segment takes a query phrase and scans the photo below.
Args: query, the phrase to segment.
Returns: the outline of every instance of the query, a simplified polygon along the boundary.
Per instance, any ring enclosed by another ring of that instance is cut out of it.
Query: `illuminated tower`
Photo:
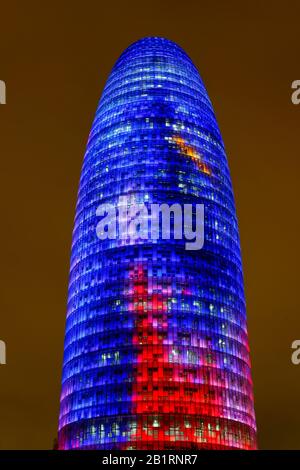
[[[59,426],[59,449],[65,449],[252,449],[256,448],[256,433],[238,228],[229,170],[222,139],[208,95],[196,68],[183,50],[168,39],[151,37],[140,40],[129,47],[117,61],[108,79],[99,104],[89,138],[81,174],[72,245]],[[185,239],[122,239],[118,237],[100,240],[96,232],[100,218],[97,209],[100,204],[117,205],[120,196],[125,198],[129,207],[133,204],[204,204],[205,212],[204,226],[205,236],[203,249],[191,251],[185,248]]]

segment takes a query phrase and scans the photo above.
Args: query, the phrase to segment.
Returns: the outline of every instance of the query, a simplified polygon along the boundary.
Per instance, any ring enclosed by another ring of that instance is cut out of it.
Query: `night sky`
[[[7,344],[7,365],[0,366],[0,449],[51,449],[57,429],[71,235],[81,166],[90,127],[105,82],[115,61],[129,44],[144,36],[164,36],[180,44],[193,60],[203,78],[215,110],[227,151],[235,195],[241,238],[259,446],[264,449],[300,448],[300,367],[291,363],[291,342],[300,338],[299,281],[299,196],[300,144],[299,137],[300,107],[291,103],[291,83],[300,77],[299,2],[254,1],[133,1],[115,2],[47,2],[47,6],[37,1],[4,3],[1,7],[0,48],[0,77],[7,85],[7,104],[0,106],[1,203],[1,297],[0,338]]]

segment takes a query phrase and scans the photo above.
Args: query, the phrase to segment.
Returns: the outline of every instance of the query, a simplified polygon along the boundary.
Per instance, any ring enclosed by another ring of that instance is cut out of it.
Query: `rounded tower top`
[[[148,57],[153,57],[176,58],[176,60],[180,60],[180,59],[186,63],[189,63],[193,68],[198,75],[198,71],[194,64],[190,58],[184,50],[175,42],[163,37],[149,36],[150,37],[145,37],[138,40],[133,43],[126,48],[117,61],[114,68],[119,66],[130,57],[131,59],[136,56],[141,56],[145,59]]]

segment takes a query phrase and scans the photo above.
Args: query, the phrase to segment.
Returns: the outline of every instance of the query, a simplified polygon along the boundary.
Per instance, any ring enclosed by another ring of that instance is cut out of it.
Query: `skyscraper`
[[[59,426],[59,449],[254,449],[256,445],[256,432],[238,228],[229,170],[223,142],[207,92],[195,66],[183,50],[172,41],[151,36],[134,43],[118,59],[106,83],[91,130],[81,173],[72,245]],[[204,204],[204,246],[198,250],[186,250],[185,241],[174,236],[169,239],[98,237],[99,204],[116,207],[121,199],[128,210],[135,204]]]

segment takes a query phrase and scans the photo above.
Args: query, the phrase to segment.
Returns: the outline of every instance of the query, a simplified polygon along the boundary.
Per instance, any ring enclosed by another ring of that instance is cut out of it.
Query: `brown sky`
[[[93,2],[36,2],[6,2],[1,5],[0,48],[0,78],[7,84],[7,106],[0,106],[1,206],[1,297],[0,338],[7,343],[7,366],[0,366],[0,449],[36,449],[51,448],[57,425],[70,243],[80,169],[91,122],[106,79],[119,54],[132,42],[144,36],[161,35],[178,42],[194,60],[205,82],[216,112],[226,147],[234,186],[241,235],[257,419],[260,448],[300,448],[300,367],[290,364],[291,342],[300,337],[299,284],[299,146],[300,107],[291,104],[291,82],[300,78],[299,1],[177,1],[105,1]]]

